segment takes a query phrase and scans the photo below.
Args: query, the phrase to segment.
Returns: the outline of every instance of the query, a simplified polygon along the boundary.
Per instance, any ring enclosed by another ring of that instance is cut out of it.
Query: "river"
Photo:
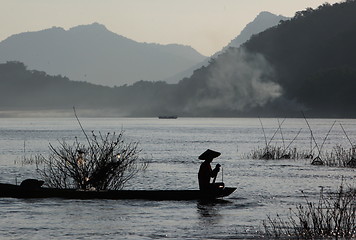
[[[263,130],[259,118],[183,118],[173,119],[139,118],[81,118],[81,123],[88,134],[92,131],[104,133],[124,131],[125,141],[137,141],[143,152],[139,155],[150,162],[148,168],[133,179],[124,187],[128,189],[198,189],[197,174],[200,162],[197,157],[208,148],[221,152],[221,156],[212,162],[222,164],[222,170],[219,174],[218,181],[224,181],[226,186],[237,187],[236,191],[222,201],[203,203],[196,201],[97,200],[34,199],[30,200],[0,198],[0,225],[1,239],[234,239],[259,238],[263,220],[278,213],[283,217],[299,203],[305,202],[304,196],[311,200],[317,199],[321,186],[326,191],[335,191],[340,185],[343,178],[347,184],[356,185],[356,169],[335,167],[313,166],[308,159],[288,160],[256,160],[249,157],[252,150],[264,147],[267,140],[272,145],[287,146],[308,151],[311,147],[311,133],[304,119],[261,119]],[[48,154],[49,143],[55,145],[62,141],[72,143],[76,137],[84,139],[83,134],[75,118],[1,118],[0,123],[0,183],[18,183],[27,178],[38,178],[34,165],[22,165],[20,160],[42,154]],[[356,120],[348,119],[339,119],[331,129],[335,119],[308,119],[316,141],[322,151],[331,150],[337,143],[349,149],[350,144],[339,123],[341,123],[351,141],[356,140]]]

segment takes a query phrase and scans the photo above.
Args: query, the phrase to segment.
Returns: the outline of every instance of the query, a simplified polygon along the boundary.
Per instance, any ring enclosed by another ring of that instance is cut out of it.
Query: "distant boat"
[[[179,116],[172,115],[170,116],[158,116],[159,119],[177,119],[178,117]]]

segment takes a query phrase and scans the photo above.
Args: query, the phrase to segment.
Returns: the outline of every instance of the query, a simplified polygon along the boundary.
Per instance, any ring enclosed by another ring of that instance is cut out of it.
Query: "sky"
[[[261,11],[268,11],[275,14],[289,17],[293,17],[296,12],[310,7],[314,8],[326,2],[332,4],[341,1],[327,0],[0,0],[0,42],[13,34],[30,31],[37,31],[53,27],[61,27],[67,30],[74,26],[90,24],[96,22],[103,24],[111,31],[136,41],[141,42],[168,44],[174,43],[188,45],[192,47],[205,56],[210,56],[220,50],[239,34],[243,28],[257,16]]]

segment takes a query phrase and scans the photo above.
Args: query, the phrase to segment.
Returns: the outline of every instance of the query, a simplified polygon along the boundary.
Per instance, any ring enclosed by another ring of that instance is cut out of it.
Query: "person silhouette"
[[[210,181],[211,178],[215,178],[220,170],[221,165],[217,164],[215,168],[213,170],[210,163],[214,160],[213,159],[221,155],[221,153],[209,149],[202,153],[199,157],[199,159],[204,161],[200,166],[198,174],[199,188],[202,191],[209,191],[214,189],[214,186]]]

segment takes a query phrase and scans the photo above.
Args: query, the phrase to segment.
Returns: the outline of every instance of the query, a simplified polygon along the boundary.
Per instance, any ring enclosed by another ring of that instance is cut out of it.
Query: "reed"
[[[356,190],[349,187],[346,191],[344,188],[342,183],[337,192],[331,193],[324,193],[323,189],[321,189],[318,202],[311,202],[305,197],[305,203],[297,205],[295,210],[292,210],[286,220],[283,220],[278,214],[276,218],[268,217],[262,224],[264,230],[260,233],[268,239],[272,238],[315,239],[323,239],[327,238],[338,239],[352,239],[356,237]]]
[[[245,155],[246,158],[253,159],[271,160],[290,159],[296,160],[299,159],[305,159],[309,157],[310,152],[306,150],[298,150],[297,147],[289,148],[285,149],[284,147],[280,146],[267,146],[269,147],[264,147],[262,148],[258,147],[254,149],[249,153]]]
[[[340,145],[336,145],[332,150],[331,152],[326,152],[325,151],[324,158],[325,165],[329,166],[338,167],[345,167],[356,168],[356,164],[355,147],[349,148],[344,148],[344,147]]]
[[[278,118],[278,127],[274,132],[272,136],[268,142],[267,138],[263,124],[260,118],[259,119],[264,137],[265,141],[265,147],[261,148],[257,148],[251,151],[251,153],[244,157],[255,159],[273,160],[280,159],[296,159],[305,154],[303,151],[303,153],[299,153],[295,147],[293,149],[291,146],[292,144],[296,139],[300,133],[302,129],[301,128],[292,140],[291,140],[287,146],[285,140],[284,135],[282,130],[282,126],[285,120],[284,118],[282,122],[280,122]],[[271,144],[275,137],[278,132],[280,132],[282,140],[283,146],[275,146],[271,145]]]
[[[320,165],[332,167],[356,168],[356,147],[346,148],[338,144],[339,145],[334,146],[331,151],[326,150],[324,151],[320,151],[316,157],[313,157],[313,154],[308,150],[300,150],[296,147],[285,149],[281,146],[274,146],[258,147],[254,149],[249,153],[243,156],[250,159],[271,160],[286,159],[291,159],[295,160],[300,159],[311,159],[311,165]]]
[[[290,148],[291,144],[295,141],[302,129],[300,130],[287,146],[286,145],[282,128],[285,118],[281,123],[278,119],[278,127],[268,142],[262,121],[260,120],[265,142],[265,146],[253,149],[249,154],[244,156],[247,158],[267,160],[288,159],[311,159],[311,165],[321,165],[337,167],[347,167],[356,168],[356,145],[351,140],[341,122],[340,125],[351,146],[350,148],[345,148],[340,145],[333,147],[331,151],[323,150],[325,143],[336,123],[336,119],[329,129],[321,144],[318,144],[316,140],[312,129],[304,113],[302,113],[311,135],[310,144],[310,151],[301,150],[297,150],[297,147]],[[271,143],[274,139],[278,131],[280,132],[282,140],[283,146],[272,146]]]

